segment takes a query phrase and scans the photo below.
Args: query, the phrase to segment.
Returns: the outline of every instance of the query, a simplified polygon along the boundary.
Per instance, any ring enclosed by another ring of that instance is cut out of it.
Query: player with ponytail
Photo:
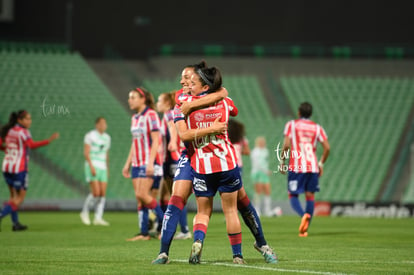
[[[136,111],[131,120],[132,145],[127,159],[122,171],[125,178],[132,178],[133,185],[138,205],[138,219],[141,232],[132,238],[128,239],[128,241],[146,240],[150,239],[148,224],[149,224],[149,211],[150,209],[155,211],[160,226],[163,218],[163,212],[160,207],[155,198],[151,196],[150,192],[154,181],[154,177],[162,170],[158,152],[160,144],[160,124],[158,116],[154,109],[155,108],[153,96],[145,88],[140,87],[130,91],[128,101],[130,109]],[[132,165],[132,170],[130,171]]]
[[[30,113],[25,110],[19,110],[21,111],[11,113],[9,121],[0,131],[0,148],[5,151],[5,156],[2,165],[2,171],[10,192],[10,198],[8,202],[6,202],[0,214],[0,221],[9,214],[11,214],[12,224],[13,222],[12,230],[17,231],[26,230],[27,226],[20,224],[18,217],[18,209],[23,202],[28,188],[28,173],[29,151],[48,144],[59,137],[58,133],[52,134],[48,139],[40,141],[33,141],[29,128],[31,127],[32,121]]]

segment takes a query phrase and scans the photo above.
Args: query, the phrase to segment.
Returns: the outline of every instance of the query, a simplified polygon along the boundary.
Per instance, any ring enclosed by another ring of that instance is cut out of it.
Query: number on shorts
[[[178,164],[178,167],[185,167],[185,165],[188,161],[188,157],[181,157]]]

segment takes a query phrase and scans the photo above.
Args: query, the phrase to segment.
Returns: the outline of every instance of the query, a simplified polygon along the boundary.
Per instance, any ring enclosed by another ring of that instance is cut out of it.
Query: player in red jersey
[[[146,240],[150,239],[148,226],[149,222],[148,213],[149,208],[154,210],[158,219],[159,224],[161,225],[163,213],[155,198],[150,195],[151,188],[153,184],[154,168],[156,164],[160,165],[161,160],[157,159],[160,137],[159,133],[160,125],[158,116],[154,109],[154,101],[152,95],[143,88],[137,88],[129,92],[129,97],[128,102],[131,110],[138,112],[132,116],[131,122],[132,144],[128,157],[122,171],[123,176],[127,178],[132,178],[133,185],[138,204],[138,218],[141,232],[127,241]],[[130,174],[130,168],[132,164],[132,169]]]
[[[26,230],[28,227],[19,223],[17,210],[24,200],[28,187],[28,173],[29,151],[48,144],[59,137],[59,133],[54,133],[47,140],[37,141],[33,141],[29,129],[32,123],[31,114],[24,110],[13,112],[10,116],[9,122],[1,129],[0,144],[1,149],[5,151],[5,155],[2,166],[2,171],[10,192],[10,200],[5,205],[0,214],[0,222],[6,215],[11,214],[11,217],[13,225],[12,230],[17,231]],[[2,146],[4,142],[6,146]]]
[[[161,238],[161,245],[159,255],[152,263],[155,264],[165,264],[169,262],[168,254],[176,229],[179,219],[188,199],[192,192],[192,184],[193,178],[191,166],[189,164],[188,149],[183,149],[178,164],[174,179],[171,197],[168,204],[167,210],[164,217]],[[227,96],[227,92],[224,88],[215,93],[207,95],[201,99],[188,103],[181,104],[180,96],[188,94],[190,92],[189,87],[191,76],[194,72],[195,68],[202,68],[206,67],[205,61],[198,64],[186,66],[182,71],[180,83],[183,88],[176,92],[176,109],[181,107],[186,110],[186,112],[210,105],[221,100]],[[203,129],[198,132],[198,136],[201,137],[213,133],[219,133],[225,130],[228,127],[223,123],[218,122],[208,128]]]
[[[178,136],[176,128],[174,124],[174,116],[175,96],[176,92],[169,93],[163,93],[158,97],[157,106],[157,111],[163,113],[163,117],[161,121],[161,132],[163,139],[164,154],[163,171],[163,180],[161,185],[160,198],[160,204],[163,211],[166,211],[170,197],[171,198],[173,181],[181,153],[185,148],[183,143]],[[188,228],[187,217],[187,209],[185,206],[181,212],[180,223],[181,231],[173,239],[191,239],[191,233]]]
[[[235,150],[228,137],[227,131],[222,134],[211,135],[200,138],[197,137],[197,131],[211,125],[216,120],[227,123],[230,115],[236,116],[238,111],[231,99],[225,97],[225,99],[207,108],[197,110],[191,113],[186,120],[188,129],[196,129],[195,136],[192,140],[192,147],[194,152],[191,156],[191,165],[194,170],[194,176],[193,187],[197,202],[197,213],[194,219],[194,241],[189,259],[189,263],[196,264],[200,263],[202,249],[210,217],[212,213],[212,207],[214,196],[219,190],[222,203],[222,207],[226,222],[227,231],[233,254],[233,262],[239,264],[244,264],[241,246],[241,227],[237,211],[237,192],[242,186],[242,181],[237,165],[237,159]],[[191,93],[197,96],[209,92],[217,91],[221,86],[222,81],[220,72],[216,67],[211,68],[197,69],[191,78]],[[187,100],[192,100],[190,96]]]
[[[329,156],[330,146],[324,129],[316,123],[310,120],[312,113],[312,105],[307,102],[303,102],[299,107],[298,113],[299,119],[290,121],[286,124],[284,132],[284,142],[281,155],[281,162],[279,169],[283,175],[288,171],[288,190],[291,206],[302,218],[299,228],[299,236],[304,237],[308,236],[308,229],[314,210],[314,193],[319,191],[319,178],[323,173],[323,166]],[[316,148],[318,142],[322,143],[323,151],[322,156],[319,162],[317,161]],[[304,211],[297,196],[305,192],[306,200],[306,208]],[[284,164],[285,157],[289,154],[290,149],[290,156],[288,168]]]
[[[161,239],[161,245],[158,257],[151,263],[156,264],[165,264],[169,262],[169,250],[171,243],[178,221],[177,217],[186,203],[188,198],[191,194],[192,184],[194,178],[191,167],[188,160],[187,150],[184,150],[180,159],[174,180],[173,191],[167,210],[164,217]],[[238,208],[245,223],[249,228],[256,240],[253,247],[262,254],[267,263],[277,263],[277,257],[273,250],[268,246],[263,233],[260,220],[243,187],[238,191]],[[216,92],[212,93],[193,101],[183,101],[190,92],[188,88],[191,81],[191,76],[196,69],[207,67],[204,61],[198,64],[185,67],[183,71],[180,83],[184,88],[176,93],[176,101],[178,104],[175,110],[179,109],[183,115],[187,115],[192,111],[218,102],[227,96],[227,91],[223,88]],[[197,130],[187,128],[186,124],[181,120],[176,122],[177,128],[181,128],[179,132],[182,137],[190,140],[195,138],[195,134],[196,130],[199,138],[213,133],[220,133],[227,129],[226,124],[218,122],[218,118],[210,127]]]

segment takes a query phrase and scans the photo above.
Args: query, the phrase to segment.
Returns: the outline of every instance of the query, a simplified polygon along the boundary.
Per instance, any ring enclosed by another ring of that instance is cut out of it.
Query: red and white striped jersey
[[[183,98],[187,98],[185,97],[186,95],[186,93],[185,95],[183,89],[181,89],[179,90],[175,93],[175,103],[179,105]]]
[[[33,141],[29,130],[17,124],[17,125],[10,129],[5,139],[6,146],[5,147],[5,156],[3,160],[2,169],[3,172],[14,173],[18,173],[28,171],[29,152],[31,148],[32,149],[49,144],[49,140],[36,141],[38,142]],[[0,143],[2,143],[1,138]]]
[[[166,158],[166,154],[170,154],[171,159],[177,161],[180,157],[181,151],[184,149],[184,145],[181,141],[178,135],[177,136],[177,151],[173,152],[168,151],[168,145],[171,139],[171,134],[169,130],[168,123],[174,121],[174,110],[168,110],[170,111],[165,112],[163,116],[163,118],[161,122],[161,133],[163,137],[163,143],[164,161]]]
[[[133,115],[131,122],[131,130],[133,141],[132,166],[135,167],[143,166],[147,165],[150,154],[152,141],[151,136],[151,132],[160,130],[160,123],[159,118],[156,112],[148,107],[146,107],[141,113]],[[161,160],[159,154],[157,155],[155,163],[161,164]]]
[[[327,135],[322,127],[309,119],[296,119],[288,122],[285,127],[284,135],[288,137],[291,142],[289,166],[289,170],[298,173],[319,173],[318,163],[316,153],[317,142],[322,142],[327,139]]]
[[[234,147],[236,151],[237,161],[238,167],[243,167],[242,155],[242,151],[244,146],[248,145],[248,141],[246,137],[244,137],[241,141],[233,144]]]
[[[192,168],[199,174],[208,174],[227,171],[234,169],[237,165],[237,158],[235,150],[226,133],[217,135],[210,135],[192,140],[192,146],[195,150],[191,157],[190,155]],[[236,116],[238,111],[230,97],[225,99],[217,103],[206,108],[195,111],[190,114],[186,120],[187,125],[189,129],[195,129],[206,128],[212,125],[216,118],[221,117],[220,122],[228,122],[229,115]],[[180,119],[185,119],[182,113],[180,115],[180,110],[176,107],[174,116],[176,121]],[[189,96],[182,96],[181,101],[191,101],[200,97],[198,96]]]

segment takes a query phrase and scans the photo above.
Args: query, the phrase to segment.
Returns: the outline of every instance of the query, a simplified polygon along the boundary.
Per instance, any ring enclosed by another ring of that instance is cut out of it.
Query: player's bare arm
[[[242,150],[242,155],[248,155],[246,156],[250,155],[250,148],[247,142],[245,143],[243,143]]]
[[[158,151],[159,143],[159,135],[160,135],[159,131],[152,131],[151,134],[151,141],[152,139],[150,154],[148,162],[146,169],[146,172],[147,176],[150,176],[154,174],[154,164],[156,156]]]
[[[177,138],[178,134],[175,126],[173,121],[169,121],[168,124],[168,128],[170,135],[170,141],[168,145],[168,151],[173,152],[177,151],[178,150],[177,145]]]
[[[131,177],[130,173],[131,159],[132,161],[133,146],[134,146],[132,142],[131,146],[127,159],[124,166],[122,170],[122,173],[125,178],[129,178]]]
[[[176,125],[177,131],[179,136],[182,141],[191,141],[197,138],[203,137],[212,134],[219,134],[224,133],[227,129],[227,123],[225,122],[221,122],[219,121],[220,117],[218,117],[213,123],[210,127],[206,128],[194,129],[188,129],[187,124],[183,121],[185,120],[180,120],[175,123]]]
[[[323,168],[324,164],[326,161],[329,155],[330,151],[330,145],[327,139],[326,138],[321,144],[323,148],[323,152],[320,160],[318,164],[319,168],[319,176],[322,176],[323,174]]]
[[[84,144],[84,155],[85,159],[87,162],[90,168],[92,176],[94,176],[96,175],[96,171],[94,167],[90,158],[90,145],[88,144]]]
[[[185,115],[187,115],[195,110],[206,107],[222,100],[228,96],[228,91],[223,87],[218,90],[218,91],[214,92],[196,100],[194,100],[190,102],[183,102],[181,106],[180,105],[181,112]]]
[[[107,170],[106,168],[107,172],[107,176],[109,180],[109,149],[106,154],[106,164]]]

